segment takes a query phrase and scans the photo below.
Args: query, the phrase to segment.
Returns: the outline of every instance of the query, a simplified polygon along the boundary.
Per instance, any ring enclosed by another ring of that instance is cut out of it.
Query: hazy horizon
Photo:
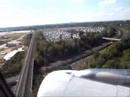
[[[60,25],[65,24],[69,24],[73,23],[71,24],[78,23],[90,23],[103,22],[107,22],[120,21],[130,21],[130,19],[124,20],[126,19],[122,20],[111,20],[97,21],[89,21],[75,22],[69,22],[57,23],[43,24],[38,24],[30,25],[26,25],[12,26],[0,27],[0,28],[4,28],[17,27],[21,27],[34,26],[39,26],[52,25]]]
[[[5,27],[10,27],[25,26],[38,25],[55,24],[68,23],[87,22],[109,21],[122,20],[130,20],[130,1],[128,0],[38,0],[34,1],[30,0],[0,0],[0,10],[1,14],[0,21],[0,28]]]

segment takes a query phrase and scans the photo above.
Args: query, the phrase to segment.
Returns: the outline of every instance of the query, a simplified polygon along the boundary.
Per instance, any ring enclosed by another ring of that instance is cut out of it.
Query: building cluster
[[[18,31],[4,32],[0,33],[0,69],[5,63],[6,62],[12,58],[12,56],[13,58],[15,54],[19,52],[24,51],[25,47],[24,43],[23,39],[24,40],[28,32],[29,33],[32,31],[28,30],[24,30],[22,31]]]
[[[43,36],[45,37],[47,41],[56,42],[62,40],[67,40],[77,38],[79,38],[79,34],[77,33],[73,33],[73,34],[69,32],[65,31],[52,31],[48,32],[43,32]]]
[[[77,31],[90,32],[91,33],[96,32],[100,32],[104,31],[105,28],[103,27],[81,27],[77,29]]]
[[[10,41],[4,44],[0,45],[0,66],[1,66],[8,60],[16,54],[17,52],[22,51],[24,46],[23,45],[21,41],[15,40],[11,40],[13,41]]]
[[[64,29],[66,28],[64,28],[59,30],[55,30],[43,32],[43,35],[46,39],[48,41],[54,42],[62,40],[68,40],[76,38],[80,38],[79,34],[81,31],[85,33],[90,33],[99,32],[99,33],[103,31],[105,28],[103,27],[73,27],[69,28]]]

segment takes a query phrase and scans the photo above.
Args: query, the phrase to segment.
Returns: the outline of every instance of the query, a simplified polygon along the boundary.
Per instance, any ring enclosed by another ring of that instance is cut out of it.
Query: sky
[[[82,22],[99,21],[118,20],[126,20],[130,19],[130,0],[0,0],[0,27],[7,27],[22,26],[35,25],[50,24],[63,23]]]

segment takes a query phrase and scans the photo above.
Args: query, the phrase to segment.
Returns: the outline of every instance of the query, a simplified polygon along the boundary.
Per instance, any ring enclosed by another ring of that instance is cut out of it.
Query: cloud
[[[100,0],[98,3],[99,12],[98,10],[97,13],[93,16],[96,16],[94,17],[100,20],[119,20],[130,19],[130,7],[127,7],[123,5],[119,5],[120,1],[116,0]]]
[[[116,0],[100,0],[99,2],[99,6],[104,6],[114,4],[118,1]]]
[[[130,7],[124,7],[119,6],[115,7],[110,7],[109,10],[105,10],[107,9],[105,7],[99,11],[95,14],[93,14],[93,17],[96,17],[93,19],[98,20],[100,21],[101,19],[102,21],[105,20],[125,20],[130,19]]]
[[[69,0],[70,2],[79,4],[83,4],[86,0]]]
[[[130,7],[126,8],[123,8],[119,10],[116,14],[118,14],[118,18],[125,19],[130,19]]]
[[[24,6],[20,3],[22,2],[15,3],[11,1],[13,0],[0,0],[0,10],[1,14],[0,19],[0,27],[9,26],[31,25],[42,24],[61,23],[68,22],[76,22],[95,21],[113,20],[126,19],[130,19],[130,7],[125,6],[122,4],[123,5],[119,5],[120,1],[116,0],[98,0],[98,2],[92,2],[95,1],[97,0],[90,1],[90,0],[49,0],[45,0],[43,4],[42,1],[44,0],[41,0],[40,5],[35,5],[35,3],[29,5],[25,3],[22,4],[26,5],[25,4],[28,6]],[[21,5],[18,5],[19,4]]]

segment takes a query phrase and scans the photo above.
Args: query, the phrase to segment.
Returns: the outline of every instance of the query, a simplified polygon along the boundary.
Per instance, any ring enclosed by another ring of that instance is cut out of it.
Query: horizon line
[[[94,23],[103,22],[111,22],[124,21],[130,21],[130,19],[121,19],[123,20],[120,19],[118,20],[103,20],[97,21],[99,20],[95,21],[86,21],[82,22],[84,21],[79,22],[78,20],[78,22],[74,21],[75,22],[70,22],[56,23],[52,23],[40,24],[28,25],[14,26],[0,27],[0,29],[9,28],[22,27],[26,27],[39,26],[45,26],[58,25],[70,24],[74,24],[78,23],[76,24],[83,23],[92,23],[96,22]]]

